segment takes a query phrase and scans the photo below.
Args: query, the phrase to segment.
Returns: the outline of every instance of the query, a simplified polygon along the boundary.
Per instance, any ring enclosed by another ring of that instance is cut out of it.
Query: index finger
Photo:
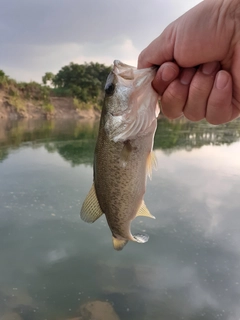
[[[154,65],[160,66],[163,63],[169,61],[173,61],[174,47],[174,38],[175,38],[173,30],[171,25],[169,25],[163,32],[163,33],[149,44],[140,54],[138,58],[138,68],[146,68],[150,67]]]

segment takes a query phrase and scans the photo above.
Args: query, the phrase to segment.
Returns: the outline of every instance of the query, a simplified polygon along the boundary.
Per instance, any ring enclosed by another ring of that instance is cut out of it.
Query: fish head
[[[134,77],[133,68],[123,63],[118,60],[115,60],[112,70],[108,76],[105,86],[104,91],[105,89],[105,101],[104,106],[105,104],[108,113],[114,116],[120,116],[128,111],[129,104],[129,100],[131,93],[133,89],[132,84]]]
[[[151,83],[156,73],[156,68],[138,69],[132,66],[125,64],[118,60],[115,60],[112,70],[108,76],[105,86],[105,94],[103,112],[105,130],[111,140],[115,142],[122,142],[128,140],[134,139],[139,136],[147,133],[148,129],[156,119],[160,111],[158,103],[158,95],[152,87]]]

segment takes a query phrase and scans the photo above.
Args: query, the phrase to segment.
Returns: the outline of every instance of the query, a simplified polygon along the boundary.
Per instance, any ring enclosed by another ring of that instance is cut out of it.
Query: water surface
[[[133,231],[143,231],[151,235],[147,244],[128,243],[122,252],[113,251],[110,232],[104,217],[90,226],[79,219],[79,213],[81,205],[92,183],[92,165],[94,148],[97,135],[98,123],[63,121],[2,122],[0,130],[0,318],[11,312],[19,314],[23,320],[70,319],[79,315],[79,307],[88,301],[109,301],[121,320],[226,319],[231,320],[240,319],[240,212],[239,208],[240,188],[240,120],[216,127],[203,122],[191,123],[183,120],[171,121],[160,119],[155,139],[155,150],[158,162],[158,170],[153,172],[153,180],[148,182],[145,200],[147,206],[156,219],[138,218],[133,222]]]

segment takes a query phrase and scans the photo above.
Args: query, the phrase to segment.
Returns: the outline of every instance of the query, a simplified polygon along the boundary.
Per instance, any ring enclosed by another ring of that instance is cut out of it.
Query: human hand
[[[156,65],[160,66],[153,82],[153,87],[161,95],[162,111],[167,117],[174,119],[184,114],[189,120],[198,121],[204,118],[212,124],[221,124],[232,120],[240,115],[240,4],[238,0],[204,0],[168,26],[159,37],[154,40],[139,56],[138,69]]]

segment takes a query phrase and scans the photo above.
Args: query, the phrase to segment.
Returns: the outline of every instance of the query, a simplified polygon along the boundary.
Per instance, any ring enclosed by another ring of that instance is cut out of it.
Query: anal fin
[[[95,222],[103,213],[100,207],[96,194],[94,183],[93,184],[84,202],[83,203],[80,214],[82,220],[86,222],[91,223]]]
[[[119,251],[123,249],[123,247],[127,244],[128,240],[124,240],[118,239],[114,237],[112,237],[113,242],[113,246],[115,250]]]
[[[147,208],[143,200],[141,206],[139,209],[136,216],[143,216],[148,217],[154,219],[156,219],[155,216],[152,215]]]

